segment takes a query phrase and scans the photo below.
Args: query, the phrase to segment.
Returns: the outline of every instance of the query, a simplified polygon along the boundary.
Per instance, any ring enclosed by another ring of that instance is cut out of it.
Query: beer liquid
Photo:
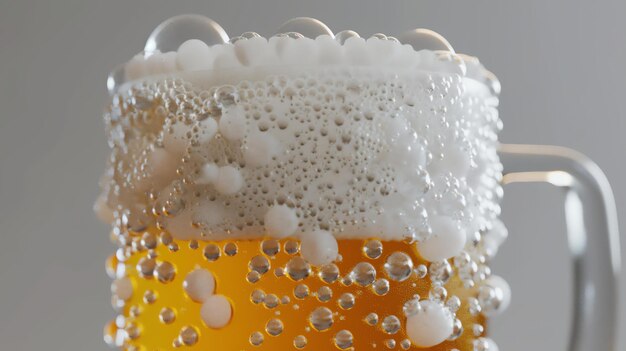
[[[409,313],[417,313],[402,303],[419,297],[461,302],[455,315],[465,328],[454,331],[455,337],[436,346],[419,350],[473,350],[473,341],[485,333],[485,318],[468,303],[478,290],[465,287],[455,272],[454,262],[449,262],[444,269],[421,258],[412,245],[400,241],[354,240],[339,240],[341,259],[327,266],[317,267],[290,266],[290,261],[299,257],[296,240],[265,240],[245,240],[196,243],[176,240],[168,245],[159,244],[152,250],[142,248],[123,263],[112,257],[109,269],[118,271],[117,265],[123,266],[133,285],[133,294],[122,309],[125,317],[123,327],[131,333],[128,349],[151,350],[170,349],[178,345],[197,350],[285,350],[300,349],[317,350],[350,349],[358,350],[419,349],[411,345],[405,330],[401,326]],[[200,315],[200,304],[189,298],[182,285],[186,275],[199,267],[212,273],[216,281],[214,294],[226,296],[232,308],[232,316],[224,327],[217,329],[206,327]],[[141,260],[152,260],[155,267],[164,262],[172,263],[175,273],[173,278],[165,282],[159,280],[158,273],[141,274]],[[316,321],[314,311],[321,307],[330,310],[329,320]],[[393,260],[393,254],[403,253],[411,261]],[[116,329],[111,321],[110,338],[114,338]],[[357,268],[365,262],[371,270]],[[190,327],[194,338],[184,334]],[[259,257],[264,257],[263,263],[255,265]],[[264,272],[257,275],[250,272]]]

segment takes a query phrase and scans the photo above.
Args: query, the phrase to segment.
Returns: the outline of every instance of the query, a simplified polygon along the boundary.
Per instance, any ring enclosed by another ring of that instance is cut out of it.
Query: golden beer
[[[299,257],[298,242],[291,240],[244,240],[215,242],[173,241],[158,239],[158,230],[143,235],[151,242],[156,241],[156,246],[150,250],[138,244],[136,250],[124,263],[112,256],[108,269],[114,272],[123,267],[133,285],[133,295],[121,306],[121,314],[125,317],[119,326],[113,320],[108,328],[106,338],[114,342],[117,332],[125,336],[125,349],[158,350],[179,347],[201,350],[284,350],[297,349],[320,350],[344,349],[365,350],[381,349],[428,350],[473,350],[473,341],[485,333],[485,318],[467,304],[454,305],[477,294],[476,289],[467,289],[452,271],[453,261],[446,267],[433,267],[436,271],[428,271],[430,263],[421,258],[412,245],[400,241],[356,240],[339,240],[340,261],[321,267],[290,265],[291,261]],[[406,317],[404,302],[410,302],[417,296],[426,298],[437,294],[456,310],[456,316],[466,329],[454,331],[452,339],[433,347],[419,348],[412,346],[402,325]],[[207,269],[215,278],[215,294],[227,296],[233,313],[226,326],[219,328],[207,327],[200,315],[200,304],[190,299],[182,285],[186,275],[197,268]],[[393,263],[392,254],[406,254],[412,263],[400,262]],[[164,263],[171,263],[172,271],[160,275],[157,268]],[[442,278],[448,281],[434,289],[432,281]],[[315,317],[319,308],[327,309],[329,315]],[[370,264],[373,270],[358,269],[358,264]]]
[[[119,247],[106,264],[112,280],[112,303],[119,315],[105,327],[105,341],[116,348],[147,351],[181,349],[214,351],[271,350],[424,350],[497,351],[495,343],[486,336],[486,318],[506,307],[509,298],[508,285],[492,273],[488,265],[507,232],[498,219],[502,169],[496,150],[500,121],[497,114],[497,81],[476,59],[437,49],[417,51],[394,38],[380,35],[369,38],[324,35],[312,40],[293,33],[266,39],[248,32],[232,43],[209,46],[198,40],[185,41],[177,51],[136,56],[124,66],[128,84],[117,87],[105,119],[111,154],[96,209],[103,219],[113,224],[112,240]],[[426,35],[446,47],[446,41],[428,32],[414,32],[418,37]]]

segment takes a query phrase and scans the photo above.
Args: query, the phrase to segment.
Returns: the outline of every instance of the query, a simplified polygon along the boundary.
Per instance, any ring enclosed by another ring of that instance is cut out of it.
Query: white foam
[[[129,81],[176,72],[187,72],[228,70],[293,66],[298,67],[358,66],[378,66],[438,72],[459,73],[480,82],[486,82],[493,78],[491,73],[486,70],[475,57],[459,54],[449,51],[414,50],[410,45],[379,37],[364,38],[354,37],[349,38],[342,44],[330,35],[321,35],[314,39],[304,37],[274,36],[268,39],[260,36],[238,40],[234,44],[226,43],[209,46],[200,40],[192,39],[181,44],[177,51],[162,53],[157,51],[144,55],[137,55],[125,64],[125,79]]]
[[[498,223],[501,167],[497,154],[497,134],[501,127],[497,111],[498,98],[488,86],[466,75],[465,61],[449,52],[416,51],[391,40],[349,38],[343,46],[322,36],[314,40],[273,37],[268,41],[261,38],[210,47],[214,64],[232,54],[236,59],[231,70],[180,71],[171,77],[156,76],[125,88],[106,117],[113,154],[103,185],[103,197],[119,223],[137,231],[157,224],[181,239],[221,240],[227,238],[279,237],[290,236],[304,239],[315,233],[331,233],[336,239],[375,237],[384,240],[414,240],[425,259],[437,261],[455,256],[481,232],[488,232],[482,247],[489,258],[502,241],[502,231]],[[195,57],[186,61],[178,57],[179,66],[203,68],[195,56],[206,55],[207,47],[195,41],[181,45],[181,52]],[[329,256],[310,255],[312,261],[327,261]],[[290,213],[271,214],[274,208],[288,208]],[[107,210],[99,203],[101,214]]]

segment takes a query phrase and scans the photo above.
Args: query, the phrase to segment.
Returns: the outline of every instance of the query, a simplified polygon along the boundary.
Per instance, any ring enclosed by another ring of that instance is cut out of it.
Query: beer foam
[[[105,116],[112,155],[102,182],[102,194],[97,206],[102,217],[112,217],[118,231],[128,230],[140,232],[151,225],[166,229],[176,238],[210,240],[266,237],[308,238],[315,233],[330,233],[336,238],[370,238],[416,241],[423,256],[433,261],[454,257],[466,242],[473,242],[496,224],[499,210],[501,167],[496,150],[501,123],[497,111],[499,84],[475,59],[448,52],[418,51],[392,40],[350,38],[342,45],[322,36],[316,39],[280,37],[251,39],[209,47],[196,41],[185,42],[176,53],[131,60],[127,66],[153,64],[150,69],[126,67],[127,74],[136,78],[118,92]],[[307,259],[327,262],[330,246],[309,250],[327,255]],[[154,64],[175,59],[177,71],[172,63]],[[441,226],[446,233],[432,232]]]
[[[401,43],[392,37],[380,35],[366,39],[356,36],[348,38],[342,43],[329,35],[321,35],[313,39],[305,37],[275,36],[266,39],[253,32],[252,38],[241,38],[233,43],[226,43],[209,46],[201,40],[193,39],[185,41],[176,51],[162,53],[158,51],[138,54],[123,66],[124,81],[134,81],[144,78],[175,73],[206,71],[236,71],[248,77],[274,70],[283,70],[287,67],[308,68],[334,66],[362,66],[391,67],[395,69],[418,70],[459,74],[483,83],[498,93],[499,83],[493,74],[486,70],[477,58],[448,51],[416,50],[410,45]]]

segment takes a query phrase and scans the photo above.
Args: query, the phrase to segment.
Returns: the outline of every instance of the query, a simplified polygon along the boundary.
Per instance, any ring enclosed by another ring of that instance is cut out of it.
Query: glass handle
[[[598,166],[585,156],[573,150],[554,146],[501,144],[499,152],[504,168],[503,184],[534,182],[546,182],[565,190],[565,211],[568,243],[573,260],[574,294],[573,318],[569,343],[569,351],[616,351],[616,341],[618,290],[617,280],[620,267],[620,256],[617,214],[613,196],[610,186],[605,176]]]

